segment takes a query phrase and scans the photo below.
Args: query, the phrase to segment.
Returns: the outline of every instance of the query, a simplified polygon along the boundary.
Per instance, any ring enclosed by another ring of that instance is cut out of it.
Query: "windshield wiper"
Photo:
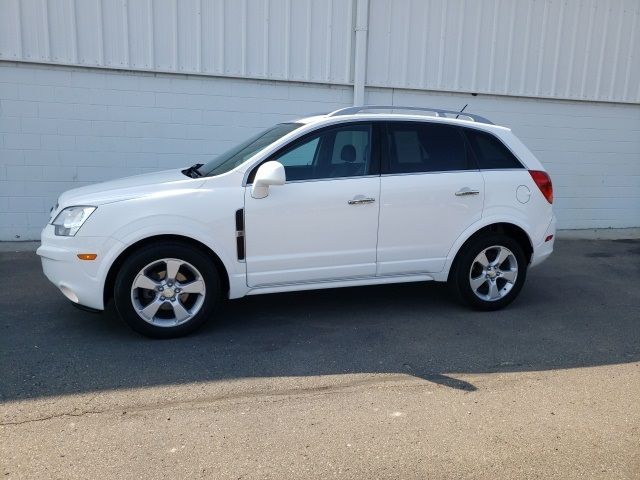
[[[195,164],[188,168],[183,170],[182,171],[183,174],[192,178],[197,178],[202,176],[202,174],[197,170],[204,165],[201,163],[197,164]]]

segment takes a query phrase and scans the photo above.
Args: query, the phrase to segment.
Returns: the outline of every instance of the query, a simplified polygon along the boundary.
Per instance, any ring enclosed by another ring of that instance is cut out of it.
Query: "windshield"
[[[235,168],[264,148],[303,125],[300,123],[282,123],[274,126],[252,137],[198,168],[198,172],[204,176],[216,176],[227,172]]]

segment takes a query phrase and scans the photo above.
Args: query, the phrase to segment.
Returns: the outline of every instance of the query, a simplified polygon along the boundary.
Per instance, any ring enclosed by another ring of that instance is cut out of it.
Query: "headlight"
[[[90,206],[74,206],[66,208],[60,212],[52,223],[55,227],[55,235],[62,236],[74,236],[92,213],[96,210],[96,207]]]

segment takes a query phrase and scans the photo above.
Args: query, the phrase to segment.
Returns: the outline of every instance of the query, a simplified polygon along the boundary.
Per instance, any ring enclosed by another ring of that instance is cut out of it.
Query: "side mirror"
[[[259,199],[267,197],[269,192],[269,186],[274,185],[284,185],[286,180],[285,170],[283,165],[276,161],[270,161],[261,165],[258,169],[252,187],[251,194],[253,198]]]

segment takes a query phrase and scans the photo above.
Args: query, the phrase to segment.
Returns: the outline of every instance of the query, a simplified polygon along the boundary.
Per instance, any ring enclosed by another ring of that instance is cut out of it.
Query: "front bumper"
[[[68,299],[77,304],[100,310],[104,310],[104,287],[109,265],[112,261],[113,252],[124,248],[123,244],[114,239],[107,237],[84,237],[80,236],[68,237],[55,236],[53,226],[47,225],[42,232],[41,239],[41,245],[36,252],[41,258],[43,271],[46,276]],[[94,253],[98,255],[94,261],[81,260],[76,256],[80,253]]]
[[[553,251],[556,234],[556,217],[554,215],[547,229],[540,242],[534,246],[534,249],[530,264],[531,267],[538,265],[548,258]],[[546,239],[551,236],[550,240]]]

